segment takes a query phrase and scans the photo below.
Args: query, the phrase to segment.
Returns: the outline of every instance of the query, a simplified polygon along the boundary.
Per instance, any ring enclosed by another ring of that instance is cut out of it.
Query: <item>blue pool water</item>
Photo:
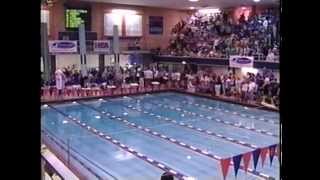
[[[179,125],[180,122],[199,128],[207,130],[260,147],[265,147],[279,142],[279,138],[241,128],[215,121],[212,119],[219,119],[260,129],[279,135],[279,113],[265,111],[203,98],[176,93],[158,93],[158,94],[134,96],[112,99],[85,101],[77,103],[68,103],[52,105],[65,114],[69,115],[106,134],[139,152],[187,176],[194,177],[199,180],[222,179],[221,167],[218,160],[208,157],[189,149],[177,145],[171,142],[144,132],[140,129],[131,127],[130,122],[159,133],[222,158],[229,157],[254,150],[252,148],[246,147],[227,140],[190,129]],[[102,139],[72,122],[67,120],[63,114],[49,107],[42,107],[42,127],[64,142],[70,141],[70,146],[92,161],[86,164],[101,176],[110,179],[125,179],[158,180],[164,171],[123,150],[111,143]],[[275,178],[279,180],[279,163],[277,158],[275,157],[271,166],[267,157],[264,167],[258,162],[257,171]],[[262,179],[250,173],[246,173],[239,168],[237,180],[250,179]],[[102,110],[109,113],[113,116],[127,120],[129,123],[121,122],[102,114]],[[227,179],[235,179],[233,166],[230,166]],[[260,121],[259,117],[270,120],[276,123]],[[175,120],[176,124],[165,120],[166,117]],[[251,161],[250,168],[254,167]],[[224,111],[214,109],[216,107]],[[193,111],[196,115],[190,115]],[[86,175],[92,179],[90,174]]]

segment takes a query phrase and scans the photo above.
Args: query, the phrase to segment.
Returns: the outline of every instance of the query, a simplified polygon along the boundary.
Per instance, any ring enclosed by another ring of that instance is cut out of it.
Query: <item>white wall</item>
[[[56,68],[63,68],[68,66],[72,67],[71,66],[75,64],[77,69],[80,69],[80,55],[78,54],[58,54],[60,55],[56,55]]]
[[[105,60],[104,58],[105,64],[105,66],[110,66],[114,64],[114,55],[105,55]]]
[[[78,54],[59,54],[61,55],[56,55],[56,68],[63,68],[69,66],[76,65],[76,68],[80,69],[80,55]],[[90,68],[95,68],[99,67],[99,55],[95,54],[88,54],[86,55],[87,63],[87,67]]]
[[[98,68],[99,66],[99,55],[97,54],[88,54],[86,55],[87,63],[87,68]]]

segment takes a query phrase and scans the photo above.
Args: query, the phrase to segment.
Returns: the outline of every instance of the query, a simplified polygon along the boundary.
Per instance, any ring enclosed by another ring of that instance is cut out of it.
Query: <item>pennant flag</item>
[[[244,154],[243,155],[244,169],[247,174],[247,169],[248,169],[251,157],[251,152],[248,152]]]
[[[221,159],[220,162],[222,170],[223,175],[223,179],[225,180],[225,179],[227,175],[231,159],[232,158],[227,158],[225,159]]]
[[[238,170],[240,166],[242,155],[241,154],[233,157],[233,162],[234,166],[235,176],[237,177]]]
[[[254,165],[254,170],[256,170],[257,164],[259,159],[260,153],[261,151],[259,147],[258,149],[257,149],[252,152]]]
[[[280,146],[281,145],[277,144],[276,149],[276,154],[275,152],[276,156],[278,156],[279,159],[280,153]]]
[[[270,163],[270,167],[272,165],[273,157],[274,159],[275,152],[277,145],[276,143],[275,145],[273,145],[269,146],[269,153]]]
[[[267,147],[261,149],[261,155],[260,153],[262,165],[263,168],[264,164],[269,148]]]
[[[280,149],[280,144],[277,144],[276,153],[276,155],[278,158],[280,164],[280,154],[281,156],[280,152],[281,154]]]

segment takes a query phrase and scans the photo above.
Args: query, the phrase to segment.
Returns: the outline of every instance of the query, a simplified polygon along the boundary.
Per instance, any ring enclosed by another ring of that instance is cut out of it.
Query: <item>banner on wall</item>
[[[111,51],[111,44],[110,40],[98,40],[94,41],[94,52],[103,52],[107,53]]]
[[[254,57],[250,56],[230,56],[229,61],[229,66],[231,67],[238,68],[249,67],[253,67]]]
[[[77,41],[63,40],[55,40],[53,41],[49,41],[49,52],[54,53],[73,53],[77,52]]]
[[[163,32],[163,17],[161,16],[149,16],[149,34],[157,35],[161,35]]]

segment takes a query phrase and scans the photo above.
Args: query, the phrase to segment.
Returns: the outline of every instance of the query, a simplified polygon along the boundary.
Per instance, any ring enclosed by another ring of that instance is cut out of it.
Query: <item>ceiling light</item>
[[[211,14],[220,13],[221,12],[220,9],[200,9],[198,12],[201,14]]]
[[[189,7],[189,9],[194,10],[196,8],[194,7]]]
[[[133,10],[121,9],[113,9],[111,12],[115,14],[124,15],[132,15],[137,14],[137,12]]]
[[[260,0],[252,0],[255,2],[260,2]]]
[[[198,2],[200,0],[188,0],[191,2]]]

